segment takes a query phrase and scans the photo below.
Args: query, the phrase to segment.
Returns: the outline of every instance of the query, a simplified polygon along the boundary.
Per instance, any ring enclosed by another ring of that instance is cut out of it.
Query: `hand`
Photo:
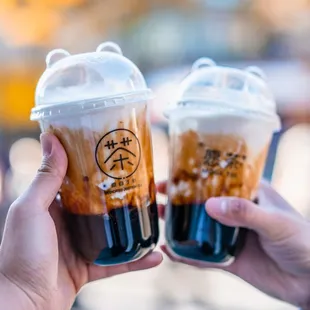
[[[85,263],[72,249],[62,215],[62,210],[55,199],[61,185],[67,169],[67,158],[63,148],[55,136],[48,134],[42,134],[41,139],[44,157],[40,170],[27,191],[18,199],[14,202],[9,211],[6,223],[3,240],[0,250],[0,303],[4,309],[16,310],[25,309],[29,310],[42,309],[46,310],[50,309],[65,310],[70,309],[76,295],[83,285],[89,282],[123,273],[154,267],[160,263],[162,259],[161,254],[155,252],[139,261],[113,267],[101,267]]]
[[[259,206],[247,200],[230,197],[214,198],[209,199],[206,204],[206,210],[209,215],[224,225],[249,228],[244,248],[234,262],[229,267],[221,267],[200,262],[195,262],[184,259],[176,259],[168,252],[166,246],[162,246],[162,250],[174,261],[198,267],[205,267],[220,268],[238,276],[260,290],[274,297],[305,309],[310,309],[310,223],[296,211],[274,190],[264,182],[259,189]],[[166,194],[166,183],[158,184],[158,192]],[[164,206],[159,206],[159,214],[164,218]]]

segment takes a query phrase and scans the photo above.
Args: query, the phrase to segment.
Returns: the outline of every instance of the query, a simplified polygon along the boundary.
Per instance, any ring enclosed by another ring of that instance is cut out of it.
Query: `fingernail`
[[[163,258],[162,254],[158,252],[152,252],[150,256],[150,259],[151,257],[153,263],[158,264],[162,262]]]
[[[154,260],[162,261],[163,258],[161,253],[159,252],[153,252],[153,256]]]
[[[208,213],[211,213],[215,215],[222,215],[227,213],[229,206],[229,199],[227,198],[211,198],[207,201],[206,205],[206,209]]]
[[[222,198],[220,202],[220,210],[222,214],[228,213],[227,212],[228,208],[228,204],[229,204],[228,200],[224,198]]]
[[[44,133],[42,134],[41,134],[40,138],[42,149],[43,156],[49,156],[51,154],[52,150],[52,142],[49,134],[48,133]]]

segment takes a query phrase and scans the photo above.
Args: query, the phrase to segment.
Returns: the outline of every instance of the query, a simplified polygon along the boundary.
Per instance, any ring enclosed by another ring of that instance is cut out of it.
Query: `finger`
[[[41,134],[41,141],[43,156],[42,164],[35,178],[29,187],[15,203],[15,206],[19,208],[26,208],[32,210],[47,210],[55,198],[60,188],[67,169],[67,157],[65,151],[57,138],[53,135],[48,133]]]
[[[266,263],[267,258],[267,254],[262,250],[258,235],[253,231],[248,231],[245,243],[243,250],[237,257],[233,264],[227,267],[225,270],[234,274],[240,277],[245,280],[251,278],[252,274],[248,272],[255,266],[256,270]]]
[[[209,215],[223,224],[229,226],[244,227],[255,231],[259,234],[273,240],[277,240],[283,236],[283,233],[290,233],[292,228],[293,230],[296,225],[292,225],[292,220],[288,218],[286,214],[273,208],[267,208],[265,209],[245,199],[229,197],[223,197],[219,198],[212,198],[207,201],[206,206],[206,210]]]
[[[164,219],[165,219],[165,206],[160,204],[158,206],[158,212],[159,218]]]
[[[167,181],[163,181],[156,184],[156,185],[158,193],[165,194],[167,194]]]
[[[108,267],[102,267],[93,265],[89,265],[89,282],[95,281],[101,279],[117,275],[130,272],[148,269],[158,266],[162,262],[163,258],[161,253],[157,252],[153,252],[140,260],[131,263]]]
[[[160,247],[161,249],[172,262],[181,262],[180,259],[178,259],[171,253],[170,252],[168,249],[169,248],[165,245],[161,245]]]

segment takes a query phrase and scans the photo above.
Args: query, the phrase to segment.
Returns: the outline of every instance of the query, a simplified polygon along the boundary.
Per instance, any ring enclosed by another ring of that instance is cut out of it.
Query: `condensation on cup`
[[[218,66],[211,59],[203,58],[196,61],[192,67],[192,71],[183,81],[179,87],[179,92],[177,98],[167,109],[165,113],[169,120],[170,148],[170,172],[168,186],[168,206],[166,212],[166,237],[168,244],[168,248],[174,256],[184,257],[188,259],[228,265],[233,261],[236,254],[242,245],[245,231],[240,229],[222,225],[208,216],[205,210],[205,203],[210,197],[229,196],[240,197],[255,201],[258,187],[262,174],[273,133],[279,130],[281,126],[276,110],[276,105],[272,95],[265,81],[264,73],[258,68],[252,67],[241,70]]]
[[[31,119],[39,121],[42,132],[49,132],[55,134],[65,148],[68,158],[68,168],[66,177],[60,192],[61,200],[65,213],[66,224],[74,247],[85,260],[100,265],[114,265],[136,260],[144,256],[153,250],[158,240],[158,219],[155,195],[151,135],[147,109],[152,96],[139,69],[129,60],[123,56],[120,47],[110,41],[100,45],[95,52],[75,55],[71,55],[65,50],[55,50],[49,53],[46,59],[47,68],[38,83],[36,91],[36,107],[32,109]]]

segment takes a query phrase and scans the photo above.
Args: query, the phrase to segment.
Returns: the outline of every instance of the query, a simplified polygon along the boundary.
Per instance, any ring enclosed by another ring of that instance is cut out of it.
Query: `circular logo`
[[[127,129],[115,129],[105,134],[99,141],[96,147],[95,155],[97,164],[101,171],[106,175],[112,178],[117,179],[124,179],[129,177],[135,173],[139,165],[141,156],[141,148],[140,143],[136,135],[131,131]]]

